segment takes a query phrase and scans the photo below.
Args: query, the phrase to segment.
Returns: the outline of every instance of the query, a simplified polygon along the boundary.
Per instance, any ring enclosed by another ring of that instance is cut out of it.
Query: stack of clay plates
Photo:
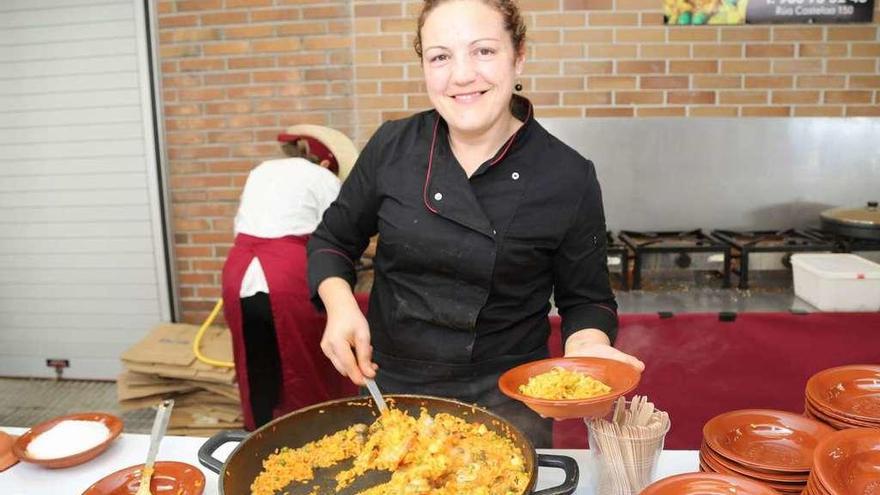
[[[703,426],[703,443],[700,450],[700,463],[701,471],[741,476],[764,484],[782,494],[799,494],[805,489],[813,461],[813,453],[820,440],[835,431],[827,425],[794,413],[784,411],[752,409],[733,411],[714,417]]]
[[[877,493],[880,486],[880,429],[872,428],[849,428],[826,436],[815,449],[813,468],[808,480],[804,495],[840,495]]]
[[[821,421],[837,429],[858,428],[880,428],[880,365],[851,365],[827,369],[820,372],[811,377],[807,384],[805,394],[805,416]]]

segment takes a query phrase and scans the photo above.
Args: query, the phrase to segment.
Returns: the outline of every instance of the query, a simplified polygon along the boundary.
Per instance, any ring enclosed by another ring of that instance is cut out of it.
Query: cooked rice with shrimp
[[[335,491],[343,490],[368,470],[383,470],[392,472],[390,481],[359,492],[359,495],[399,495],[403,494],[446,495],[522,495],[529,482],[522,451],[509,439],[490,430],[483,424],[469,422],[447,413],[430,415],[424,408],[417,419],[401,410],[392,408],[369,426],[358,424],[296,449],[283,448],[263,460],[263,470],[251,485],[251,495],[273,495],[293,482],[310,483],[316,468],[330,467],[345,459],[354,458],[353,467],[337,474]],[[313,486],[314,493],[331,487]]]

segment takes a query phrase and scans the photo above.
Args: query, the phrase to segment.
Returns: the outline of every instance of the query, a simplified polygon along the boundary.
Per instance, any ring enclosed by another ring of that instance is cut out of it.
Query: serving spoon
[[[377,407],[383,416],[388,410],[386,403],[378,387],[373,379],[365,377],[365,382],[368,389]]]
[[[161,441],[165,434],[174,403],[174,399],[169,399],[162,402],[158,407],[152,428],[147,459],[142,472],[140,484],[138,490],[135,495],[152,495],[150,487],[155,461]]]

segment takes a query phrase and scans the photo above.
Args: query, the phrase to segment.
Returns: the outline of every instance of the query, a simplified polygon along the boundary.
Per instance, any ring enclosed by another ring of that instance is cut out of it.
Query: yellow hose
[[[217,301],[217,302],[212,311],[201,326],[193,342],[193,352],[198,360],[207,364],[220,367],[230,368],[234,367],[234,362],[221,361],[209,358],[203,355],[200,350],[200,344],[204,334],[208,327],[211,325],[222,308],[223,304],[222,298]]]

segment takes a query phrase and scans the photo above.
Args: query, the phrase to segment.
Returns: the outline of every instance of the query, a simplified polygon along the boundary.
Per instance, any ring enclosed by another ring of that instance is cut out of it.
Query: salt
[[[27,448],[27,454],[36,459],[50,459],[70,456],[97,446],[106,440],[110,434],[110,430],[103,422],[97,421],[75,420],[65,420],[58,423],[48,430],[40,434],[30,442]]]

